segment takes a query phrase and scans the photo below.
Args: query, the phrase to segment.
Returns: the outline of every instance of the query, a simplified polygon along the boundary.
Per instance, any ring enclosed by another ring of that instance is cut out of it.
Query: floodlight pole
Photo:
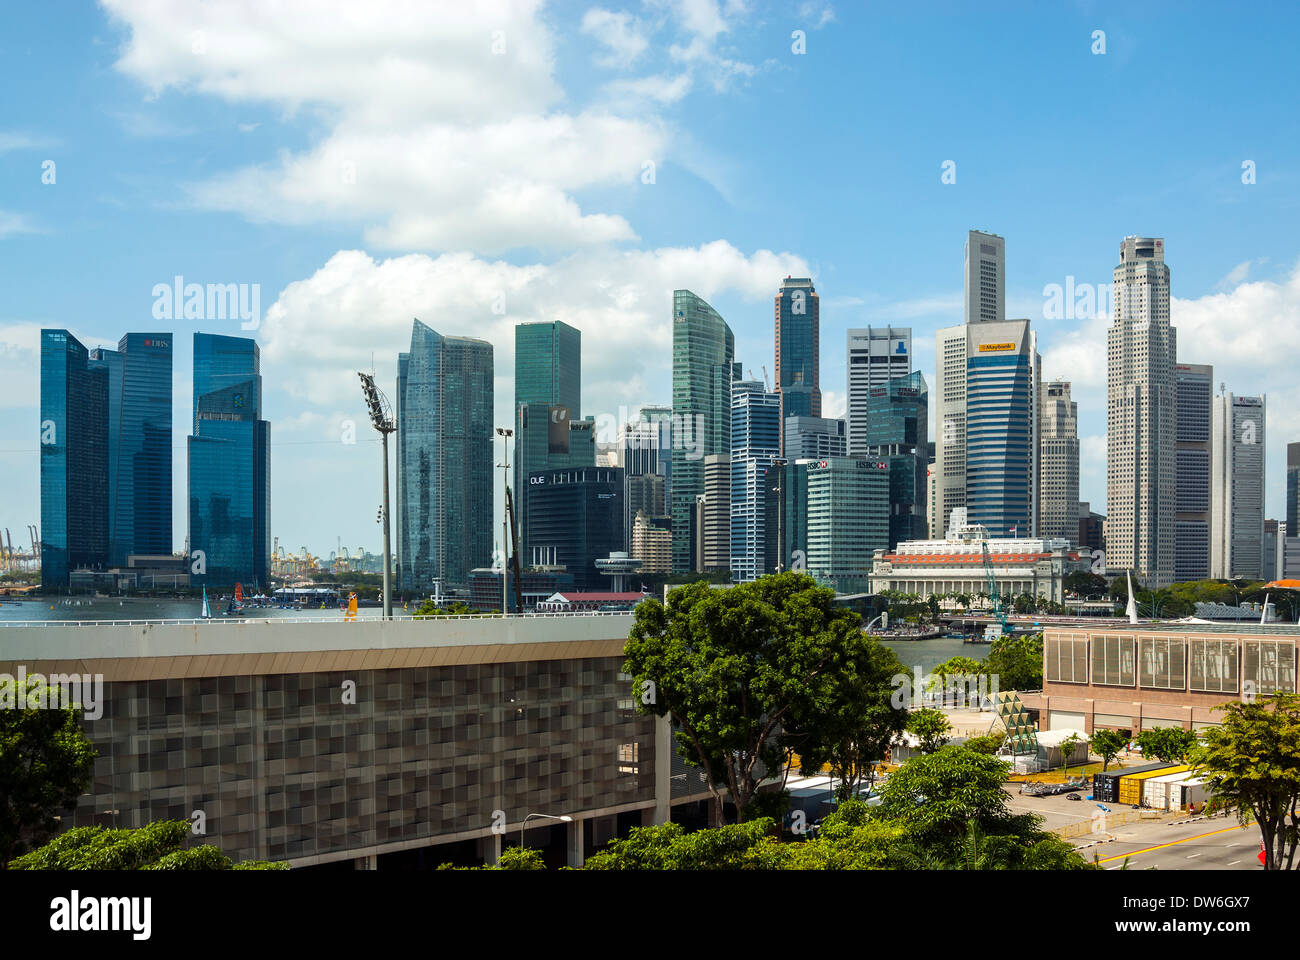
[[[383,550],[384,565],[383,574],[383,618],[389,621],[392,617],[392,604],[390,579],[391,557],[390,520],[388,433],[388,431],[381,431],[383,459],[383,498],[382,502]]]
[[[383,527],[383,617],[386,621],[392,618],[392,605],[390,576],[391,560],[389,478],[388,449],[387,437],[397,429],[385,397],[375,384],[373,375],[358,372],[373,426],[381,435],[383,459],[382,523]]]

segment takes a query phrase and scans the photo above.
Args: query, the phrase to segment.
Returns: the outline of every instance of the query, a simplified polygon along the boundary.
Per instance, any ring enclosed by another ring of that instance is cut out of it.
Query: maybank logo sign
[[[1013,350],[1017,347],[1015,343],[991,343],[987,344],[979,344],[978,348],[979,352],[1000,352]]]

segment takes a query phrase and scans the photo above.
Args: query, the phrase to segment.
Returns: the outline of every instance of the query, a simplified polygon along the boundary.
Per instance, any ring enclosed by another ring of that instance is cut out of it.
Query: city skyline
[[[822,415],[844,415],[844,331],[857,327],[911,326],[915,370],[934,371],[934,334],[962,316],[962,234],[973,228],[1006,238],[1005,316],[1029,318],[1039,335],[1044,380],[1071,379],[1079,409],[1080,499],[1105,504],[1105,298],[1117,238],[1130,234],[1166,237],[1174,270],[1169,317],[1185,345],[1179,363],[1215,363],[1216,387],[1271,396],[1266,516],[1284,512],[1284,443],[1300,435],[1300,392],[1286,370],[1300,297],[1300,245],[1278,213],[1297,207],[1297,130],[1284,119],[1295,92],[1284,41],[1296,11],[1215,24],[1138,9],[1045,11],[1031,22],[1010,12],[951,11],[941,29],[841,4],[803,13],[762,3],[693,20],[676,7],[626,20],[637,51],[611,66],[613,36],[574,10],[507,10],[507,52],[491,53],[492,22],[474,9],[408,25],[429,51],[401,53],[414,67],[454,82],[411,92],[365,72],[346,94],[329,80],[335,49],[321,30],[270,72],[232,61],[219,42],[193,53],[193,9],[151,17],[129,0],[73,12],[57,33],[34,12],[15,11],[15,47],[5,69],[31,90],[0,125],[0,177],[14,185],[0,204],[1,279],[9,295],[0,319],[0,453],[7,476],[0,525],[19,532],[39,518],[37,331],[65,328],[89,347],[116,344],[119,329],[174,331],[174,396],[190,395],[192,333],[254,337],[263,349],[265,418],[274,424],[273,535],[327,554],[335,543],[378,545],[372,514],[379,472],[354,373],[373,364],[380,384],[392,384],[411,316],[427,316],[442,333],[487,339],[497,352],[494,424],[509,425],[514,324],[559,318],[586,334],[584,415],[671,402],[670,291],[691,288],[728,318],[744,368],[775,367],[770,298],[784,276],[811,277],[820,298]],[[1169,110],[1227,117],[1213,138],[1193,124],[1152,142],[1142,119],[1113,109],[1117,98],[1153,76]],[[809,165],[744,149],[784,110],[799,110]],[[1061,139],[1091,128],[1129,144],[1130,163],[1115,166],[1061,152]],[[173,550],[183,543],[185,400],[173,402]],[[477,173],[402,164],[455,133]],[[187,312],[187,284],[239,286],[235,310]],[[976,68],[1007,95],[976,110],[964,82]],[[673,49],[697,51],[668,80],[651,65]],[[1225,81],[1245,66],[1261,80],[1244,100]],[[213,9],[196,27],[218,38],[234,14]],[[493,89],[480,101],[452,104],[437,89]],[[270,12],[245,27],[269,38],[283,32]],[[337,481],[311,499],[299,492],[321,474]],[[923,70],[903,52],[921,45],[935,54]],[[1056,116],[1067,103],[1069,122],[1058,130],[1030,117]],[[863,59],[862,35],[894,38]],[[492,193],[489,177],[502,178],[515,202]],[[891,92],[849,103],[845,89]],[[806,32],[806,53],[791,51],[793,29]],[[1096,29],[1108,34],[1105,55],[1091,51]],[[290,168],[302,171],[301,192],[290,191]],[[1025,69],[1041,78],[1030,88],[1016,80]],[[483,55],[449,57],[450,43]],[[775,198],[799,196],[792,212]],[[388,136],[397,153],[375,150]]]

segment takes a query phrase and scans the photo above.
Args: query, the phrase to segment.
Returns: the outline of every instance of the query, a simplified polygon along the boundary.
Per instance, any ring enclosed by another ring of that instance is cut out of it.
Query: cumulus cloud
[[[596,64],[607,67],[629,67],[637,61],[649,46],[648,27],[626,12],[617,13],[601,8],[591,8],[584,15],[581,27],[582,32],[592,36],[604,46],[604,52],[596,57]]]

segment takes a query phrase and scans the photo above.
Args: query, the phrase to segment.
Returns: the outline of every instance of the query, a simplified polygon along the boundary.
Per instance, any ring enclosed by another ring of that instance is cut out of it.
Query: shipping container
[[[1184,772],[1189,769],[1188,765],[1175,766],[1170,764],[1164,764],[1154,769],[1138,772],[1125,773],[1119,780],[1117,803],[1135,806],[1140,805],[1143,796],[1142,789],[1145,781],[1154,777],[1175,773]]]
[[[1157,810],[1169,810],[1172,799],[1176,810],[1176,804],[1181,795],[1180,788],[1182,783],[1186,781],[1189,774],[1185,771],[1159,775],[1146,780],[1142,786],[1142,806]]]
[[[1212,795],[1206,777],[1199,777],[1182,781],[1177,797],[1171,795],[1170,810],[1186,810],[1191,803],[1195,803],[1199,812]]]
[[[1173,765],[1166,763],[1153,763],[1135,767],[1122,768],[1094,774],[1094,800],[1102,802],[1118,802],[1118,787],[1120,779],[1127,776],[1153,770],[1169,770]]]

